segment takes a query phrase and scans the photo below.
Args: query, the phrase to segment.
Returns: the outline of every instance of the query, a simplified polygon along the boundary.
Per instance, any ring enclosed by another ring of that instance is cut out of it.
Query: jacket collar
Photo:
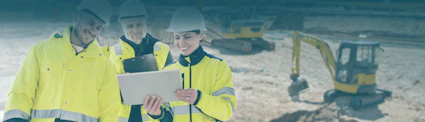
[[[190,64],[192,66],[198,64],[203,58],[206,54],[207,53],[203,50],[202,46],[199,46],[193,53],[188,56],[183,56],[181,53],[178,60],[180,64],[184,66],[188,66]]]
[[[124,34],[123,37],[122,35],[120,39],[128,44],[133,47],[133,46],[137,46],[135,45],[139,46],[143,45],[152,41],[156,41],[157,40],[150,35],[151,34],[146,33],[146,34],[145,38],[143,38],[140,44],[136,44],[136,43],[132,41],[127,39]]]
[[[143,38],[141,43],[139,44],[134,43],[133,41],[129,40],[124,36],[120,37],[120,43],[123,44],[127,45],[129,46],[125,46],[126,50],[134,52],[134,56],[135,56],[140,52],[142,54],[154,53],[153,52],[153,47],[155,43],[159,41],[159,40],[153,37],[149,34],[147,33],[145,38]],[[141,48],[144,51],[140,51]],[[130,46],[131,48],[127,47]]]

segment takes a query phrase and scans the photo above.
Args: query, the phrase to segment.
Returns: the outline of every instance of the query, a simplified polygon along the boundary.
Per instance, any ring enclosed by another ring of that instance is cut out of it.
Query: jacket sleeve
[[[109,58],[114,65],[115,66],[115,70],[117,74],[123,74],[126,72],[124,72],[122,60],[120,59],[119,55],[116,54],[116,50],[114,46],[111,46],[109,52]]]
[[[212,95],[200,92],[201,94],[198,102],[194,105],[198,108],[205,114],[211,117],[221,121],[228,121],[236,110],[236,100],[233,83],[232,78],[232,73],[227,63],[224,60],[219,63],[216,81],[215,86],[212,87],[214,91]]]
[[[11,90],[8,95],[8,99],[6,103],[5,111],[3,121],[9,120],[14,118],[19,119],[29,120],[32,106],[33,106],[33,101],[35,98],[35,94],[39,78],[39,66],[35,50],[36,46],[33,46],[29,51],[20,68],[13,83]]]
[[[105,71],[104,77],[98,94],[99,105],[100,111],[100,122],[110,122],[117,121],[119,116],[120,107],[121,107],[120,93],[119,86],[114,68],[114,66],[108,60],[107,65],[107,67]]]
[[[166,62],[164,66],[164,67],[174,62],[174,60],[170,51],[169,50],[167,57]]]
[[[172,112],[170,112],[166,110],[165,110],[164,114],[163,112],[164,116],[161,120],[160,118],[160,122],[173,122],[173,117],[171,113]]]
[[[171,112],[170,111],[170,107],[168,106],[169,107],[162,105],[161,110],[161,115],[155,116],[148,114],[151,118],[157,121],[162,122],[173,122],[173,117]]]

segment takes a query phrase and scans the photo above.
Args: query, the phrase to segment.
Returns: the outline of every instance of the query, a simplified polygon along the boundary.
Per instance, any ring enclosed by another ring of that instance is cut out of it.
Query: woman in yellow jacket
[[[185,122],[205,122],[228,121],[236,110],[236,100],[232,77],[232,72],[226,61],[205,52],[201,45],[206,29],[203,15],[195,8],[188,8],[181,8],[172,15],[170,26],[166,31],[173,32],[174,40],[174,44],[180,51],[180,56],[176,62],[165,67],[163,70],[180,69],[182,80],[182,90],[178,90],[174,96],[181,101],[170,102],[162,113],[160,118],[153,118],[162,121]]]
[[[161,70],[166,64],[174,62],[167,44],[162,43],[157,39],[152,36],[146,32],[147,25],[146,23],[148,15],[146,13],[144,4],[137,0],[128,0],[122,4],[120,8],[118,20],[122,28],[124,35],[120,39],[119,43],[111,47],[110,52],[110,59],[115,65],[117,73],[122,74],[130,71],[125,71],[123,63],[124,60],[148,54],[153,54],[155,57],[157,65],[157,68]],[[148,113],[144,110],[142,105],[133,105],[131,106],[122,104],[120,115],[119,122],[148,122],[152,121]],[[157,96],[157,102],[159,99]]]

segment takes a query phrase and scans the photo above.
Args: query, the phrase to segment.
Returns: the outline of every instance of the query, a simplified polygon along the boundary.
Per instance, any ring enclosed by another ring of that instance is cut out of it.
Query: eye
[[[127,28],[133,28],[133,25],[128,25]]]
[[[100,30],[102,29],[102,26],[99,26],[95,29]]]
[[[177,40],[181,39],[178,37],[173,38],[176,40]]]
[[[89,25],[94,26],[94,23],[93,22],[89,22]]]
[[[144,23],[138,23],[137,26],[139,26],[139,27],[144,25]]]
[[[184,36],[185,39],[190,39],[192,37],[190,36]]]

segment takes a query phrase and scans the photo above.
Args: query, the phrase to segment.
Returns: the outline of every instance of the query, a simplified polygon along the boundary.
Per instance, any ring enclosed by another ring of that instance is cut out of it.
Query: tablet
[[[137,73],[121,74],[117,76],[119,82],[121,93],[123,100],[124,104],[129,105],[138,105],[143,104],[145,97],[149,95],[153,95],[161,97],[164,103],[174,101],[179,101],[174,95],[175,91],[182,88],[181,83],[180,70],[162,70],[164,71],[159,71],[143,72]]]
[[[148,54],[127,59],[123,60],[123,63],[124,71],[130,73],[142,72],[151,71],[158,71],[157,63],[156,60],[155,56],[151,53],[152,54]]]

